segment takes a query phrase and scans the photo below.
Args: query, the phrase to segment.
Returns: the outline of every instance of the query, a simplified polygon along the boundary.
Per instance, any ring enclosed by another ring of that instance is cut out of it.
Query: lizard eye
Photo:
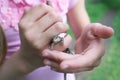
[[[54,38],[54,42],[60,42],[61,41],[61,37],[57,36]]]

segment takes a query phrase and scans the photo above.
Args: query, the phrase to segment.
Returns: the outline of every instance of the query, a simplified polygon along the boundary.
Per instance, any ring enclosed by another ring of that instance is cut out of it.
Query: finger
[[[93,63],[87,61],[86,62],[83,62],[82,58],[81,61],[78,62],[78,61],[73,61],[73,60],[71,60],[70,61],[69,60],[68,61],[67,60],[65,61],[66,62],[64,65],[62,63],[60,64],[60,69],[57,68],[55,67],[54,68],[56,68],[57,71],[63,71],[63,72],[82,72],[82,71],[88,71],[94,69],[95,67],[99,66],[101,61],[100,60]],[[68,65],[69,63],[70,65]],[[78,60],[78,59],[76,58]],[[79,58],[79,57],[78,57]],[[72,61],[73,61],[73,62]],[[82,62],[81,61],[82,61]],[[64,62],[63,63],[64,63]]]
[[[55,68],[59,68],[59,63],[51,60],[49,59],[44,59],[43,63],[48,66],[50,66]]]
[[[102,46],[98,45],[95,45],[86,52],[85,53],[84,55],[79,54],[79,56],[74,59],[63,61],[61,64],[61,68],[64,68],[62,69],[67,68],[72,69],[79,68],[90,67],[94,67],[94,65],[96,62],[97,61],[104,55],[104,51]]]
[[[112,36],[114,33],[113,29],[110,27],[108,27],[104,25],[102,25],[98,23],[95,23],[88,26],[91,26],[91,28],[93,35],[95,35],[97,37],[101,38],[106,39]]]
[[[101,60],[97,61],[94,65],[90,67],[79,68],[69,69],[71,68],[67,69],[59,69],[54,67],[54,69],[51,69],[56,71],[59,72],[57,71],[61,72],[64,72],[65,74],[65,72],[69,73],[73,73],[86,71],[90,71],[94,69],[96,67],[100,65],[100,61]]]
[[[68,25],[62,22],[56,22],[55,24],[50,27],[50,28],[45,31],[45,35],[46,34],[50,35],[51,34],[55,36],[61,34],[59,33],[63,33],[67,32],[69,27],[68,26]],[[52,35],[52,37],[53,37],[53,36]]]
[[[54,37],[57,35],[61,34],[59,33],[63,33],[67,32],[68,28],[69,27],[65,24],[61,22],[57,22],[53,25],[51,26],[53,27],[51,27],[44,32],[43,33],[40,38],[40,41],[42,36],[44,39],[42,39],[43,41],[47,41],[49,44],[50,42],[53,38]]]
[[[68,26],[67,26],[61,22],[58,22],[55,24],[46,31],[42,33],[41,33],[38,31],[35,30],[37,29],[31,28],[25,32],[25,35],[28,40],[29,38],[30,43],[33,42],[35,43],[32,45],[36,46],[36,49],[41,49],[42,50],[47,47],[48,47],[48,43],[49,45],[53,37],[59,34],[67,31],[68,30]],[[41,44],[42,42],[42,46]]]
[[[45,49],[42,53],[42,56],[48,58],[48,59],[52,59],[52,60],[57,62],[61,62],[65,60],[74,58],[78,56],[79,55],[73,55],[69,54],[59,51],[46,49],[46,51]]]
[[[61,42],[55,45],[54,46],[53,48],[54,50],[63,51],[67,48],[68,48],[70,44],[72,41],[72,39],[70,35],[66,35],[68,36],[64,37],[64,40],[62,44]]]
[[[25,30],[23,31],[27,30],[29,30],[27,29],[33,27],[34,22],[37,22],[35,21],[39,19],[46,14],[51,11],[52,11],[54,10],[50,7],[44,4],[40,4],[40,5],[34,7],[30,9],[25,10],[23,16],[21,17],[21,21],[20,19],[18,26],[19,24],[20,29],[22,29],[22,31]],[[29,22],[28,23],[28,21],[29,21]]]
[[[90,48],[88,51],[86,51],[84,56],[87,58],[87,57],[91,57],[87,59],[91,62],[91,67],[93,65],[94,67],[94,63],[95,63],[101,59],[104,55],[105,53],[105,49],[101,42],[102,41],[97,41],[93,43],[91,43]],[[90,58],[91,58],[91,59],[90,60]]]
[[[93,70],[93,68],[85,68],[73,69],[66,69],[62,70],[64,69],[60,69],[53,67],[51,67],[51,69],[57,72],[68,73],[75,73],[80,72]]]
[[[51,26],[53,25],[57,22],[62,22],[62,18],[60,16],[59,17],[57,13],[54,12],[56,11],[51,11],[50,13],[50,10],[47,14],[42,17],[37,21],[34,23],[34,26],[36,26],[35,29],[36,27],[36,31],[42,32],[46,31],[49,27],[53,27]]]
[[[80,53],[86,49],[93,41],[103,39],[101,38],[105,39],[108,38],[114,34],[112,33],[114,33],[112,28],[102,25],[98,23],[93,23],[95,24],[90,24],[86,27],[82,33],[80,38],[76,41],[75,47],[75,51],[76,53]]]
[[[72,67],[63,65],[61,65],[61,62],[57,62],[53,60],[48,60],[48,62],[44,63],[47,65],[53,68],[51,69],[54,70],[58,72],[65,72],[63,73],[67,72],[71,73],[75,72],[79,72],[92,70],[92,69],[100,64],[100,60],[98,61],[93,65],[92,66],[84,65],[84,67],[80,66],[78,62],[73,62],[76,63],[76,64],[74,64],[72,64]],[[65,58],[64,61],[67,60],[65,61],[70,60],[70,61],[69,61],[71,65],[72,61],[76,59],[78,60],[77,57],[73,58],[72,56],[71,58],[69,57],[70,58],[66,60]],[[81,58],[82,61],[82,57],[78,56],[80,58]],[[79,66],[78,68],[76,65],[77,64]],[[72,60],[71,60],[72,58],[74,59]],[[59,53],[58,52],[58,54],[59,54]],[[62,58],[63,58],[63,57],[62,56]],[[58,61],[59,61],[59,60],[58,59]],[[62,61],[62,60],[61,59],[61,61]],[[80,61],[79,60],[79,62],[80,62]]]
[[[44,61],[43,61],[45,65],[50,66],[52,70],[56,71],[57,72],[71,73],[77,72],[88,71],[93,69],[95,67],[90,67],[86,68],[88,67],[84,68],[80,68],[70,69],[61,69],[60,67],[60,63],[58,62],[53,61],[48,59],[44,59]]]
[[[35,21],[50,11],[53,10],[51,7],[46,5],[47,4],[42,3],[41,4],[30,9],[24,12],[24,16],[23,14],[24,21],[28,21],[26,22],[30,21],[28,22],[34,22]]]

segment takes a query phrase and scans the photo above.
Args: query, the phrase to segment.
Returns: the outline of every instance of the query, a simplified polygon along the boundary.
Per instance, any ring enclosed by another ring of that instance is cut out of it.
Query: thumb
[[[114,30],[110,27],[97,23],[94,23],[88,26],[91,26],[91,28],[93,35],[95,35],[97,37],[105,39],[109,38],[114,34]]]

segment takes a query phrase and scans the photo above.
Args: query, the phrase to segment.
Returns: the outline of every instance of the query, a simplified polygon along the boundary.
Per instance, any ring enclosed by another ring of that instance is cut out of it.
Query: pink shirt
[[[46,3],[46,0],[0,0],[0,24],[3,28],[5,32],[7,39],[8,45],[8,49],[6,58],[8,59],[12,53],[16,52],[19,48],[20,46],[20,42],[18,28],[18,23],[23,13],[25,8],[27,7],[31,7],[37,5],[39,5],[41,3]],[[60,73],[52,71],[48,66],[40,68],[39,68],[34,71],[28,75],[23,79],[21,80],[64,80],[64,78],[63,73]],[[58,12],[63,19],[64,22],[66,22],[67,18],[66,19],[66,14],[68,11],[70,9],[76,4],[77,0],[51,0],[52,4],[52,5],[55,9],[57,13]],[[67,76],[67,80],[75,80],[74,74],[68,74]]]

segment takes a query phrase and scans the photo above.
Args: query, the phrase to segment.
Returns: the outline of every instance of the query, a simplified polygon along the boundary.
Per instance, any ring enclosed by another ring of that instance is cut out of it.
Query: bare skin
[[[41,5],[33,7],[33,8],[25,10],[25,12],[22,17],[19,23],[20,36],[21,42],[20,50],[13,54],[10,58],[11,59],[6,60],[0,67],[0,80],[18,80],[20,79],[37,68],[39,67],[43,67],[44,66],[43,61],[43,57],[41,55],[42,50],[49,47],[50,42],[54,36],[55,36],[61,33],[66,32],[67,32],[68,28],[68,26],[62,22],[62,20],[56,12],[50,7],[44,4],[41,4]],[[71,39],[69,35],[65,38],[70,40],[66,44],[62,49],[64,49],[68,47]],[[47,20],[47,24],[46,22]]]
[[[44,61],[44,64],[51,66],[51,68],[55,70],[55,71],[64,72],[75,72],[86,71],[91,70],[100,64],[101,60],[101,59],[105,53],[105,49],[103,44],[102,39],[107,39],[111,37],[114,33],[113,29],[107,26],[103,25],[99,23],[91,23],[89,17],[85,8],[85,0],[78,0],[77,4],[71,9],[69,11],[67,15],[70,23],[70,25],[74,33],[76,40],[74,49],[76,54],[77,55],[72,55],[66,54],[62,52],[56,51],[52,50],[54,51],[47,50],[47,49],[43,51],[43,56],[46,57]]]
[[[52,69],[53,69],[60,72],[73,72],[84,71],[88,70],[93,69],[93,67],[98,65],[101,59],[101,58],[104,54],[104,49],[102,44],[101,39],[108,38],[113,35],[113,30],[110,28],[102,25],[99,27],[101,28],[95,27],[99,25],[94,24],[90,24],[88,29],[84,27],[89,24],[89,19],[90,18],[86,17],[85,23],[78,20],[79,21],[75,21],[76,23],[76,25],[71,24],[73,29],[75,33],[76,39],[75,52],[78,54],[74,55],[70,55],[62,52],[60,52],[66,49],[70,44],[71,40],[71,38],[69,35],[65,37],[64,44],[65,45],[61,46],[59,44],[54,47],[55,50],[50,51],[48,48],[50,47],[50,42],[53,38],[55,36],[61,33],[66,32],[67,32],[68,28],[68,26],[62,22],[62,20],[59,16],[54,10],[54,9],[44,4],[41,4],[41,5],[34,7],[25,11],[25,12],[19,23],[20,36],[21,40],[21,45],[20,50],[13,54],[9,60],[5,61],[3,65],[0,68],[0,80],[18,80],[34,70],[39,67],[44,67],[42,66],[48,65],[52,67]],[[74,21],[77,18],[78,17],[73,16],[69,16],[72,14],[76,14],[77,13],[75,9],[79,7],[78,6],[77,4],[76,8],[71,9],[70,13],[68,15],[69,19],[71,17],[70,23],[71,21],[72,23],[72,17]],[[84,25],[82,25],[76,26],[79,23],[84,23]],[[77,32],[75,28],[74,29],[75,26],[78,27],[79,28]],[[85,2],[82,0],[81,0],[81,1]],[[82,10],[79,11],[82,12]],[[29,24],[28,22],[29,20]],[[103,30],[104,28],[104,32]],[[107,31],[107,35],[106,33]]]
[[[54,50],[52,51],[48,49],[44,50],[43,53],[44,58],[45,56],[44,63],[46,65],[52,66],[51,67],[52,69],[59,72],[69,72],[69,73],[85,71],[91,70],[100,64],[101,59],[105,53],[105,51],[102,41],[102,39],[106,39],[110,37],[114,33],[112,28],[104,26],[105,25],[97,24],[90,24],[89,26],[88,24],[88,28],[87,26],[82,33],[80,38],[78,38],[77,42],[76,40],[76,44],[74,50],[75,48],[75,53],[76,53],[75,55],[67,54],[63,52]]]

